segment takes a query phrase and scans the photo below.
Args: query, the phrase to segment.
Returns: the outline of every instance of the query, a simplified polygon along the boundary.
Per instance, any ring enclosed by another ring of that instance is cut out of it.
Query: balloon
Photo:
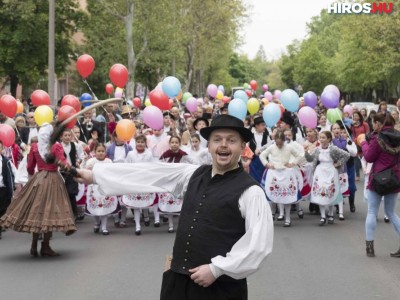
[[[135,124],[130,120],[126,119],[121,119],[123,120],[119,120],[116,126],[116,133],[118,138],[123,141],[128,142],[133,138],[136,132]]]
[[[244,103],[246,105],[248,100],[248,96],[245,91],[241,90],[238,90],[234,93],[233,98],[236,99],[241,99]]]
[[[123,96],[123,90],[124,89],[117,87],[115,91],[114,96],[116,98],[122,98]]]
[[[181,84],[179,80],[175,77],[171,76],[169,76],[165,78],[162,83],[162,89],[165,94],[170,98],[175,98],[179,93],[181,89]]]
[[[252,96],[252,91],[250,90],[246,90],[246,94],[249,98],[250,97]]]
[[[107,94],[109,95],[113,92],[114,88],[112,84],[110,83],[108,83],[105,88]]]
[[[356,140],[357,145],[361,147],[361,143],[364,139],[365,141],[365,134],[359,134]]]
[[[262,88],[264,92],[268,91],[269,88],[267,84],[263,84]]]
[[[277,124],[281,117],[281,110],[278,104],[274,103],[269,103],[263,110],[263,118],[267,126],[271,128]]]
[[[81,109],[81,104],[78,99],[78,98],[73,95],[65,95],[62,100],[61,103],[61,107],[68,105],[74,108],[76,112],[79,112]],[[90,99],[91,101],[91,95],[86,93],[86,95],[89,95],[90,97],[89,101]],[[81,97],[85,95],[84,93]],[[81,101],[83,101],[82,98],[81,99]],[[91,104],[90,102],[89,105]]]
[[[223,85],[219,85],[218,87],[218,91],[221,91],[223,95],[224,93],[225,95],[225,90]]]
[[[162,112],[158,107],[154,106],[148,106],[143,110],[142,115],[144,123],[151,128],[157,130],[159,130],[163,128],[163,116]]]
[[[13,119],[17,112],[17,102],[15,98],[13,96],[9,95],[5,95],[0,98],[0,112],[6,116]]]
[[[10,125],[6,124],[0,124],[0,142],[4,145],[2,146],[8,147],[12,146],[15,142],[15,132],[13,128]]]
[[[77,61],[76,66],[79,73],[83,78],[87,78],[93,71],[95,67],[95,62],[92,56],[91,56],[87,54],[84,54],[80,56]]]
[[[281,111],[281,117],[282,117],[285,110],[284,106],[281,104],[279,104],[279,107]]]
[[[243,87],[245,90],[249,89],[249,84],[248,83],[244,83],[243,86]]]
[[[135,97],[133,100],[133,103],[136,108],[139,108],[141,103],[141,99],[139,97]]]
[[[19,101],[17,101],[17,112],[15,113],[20,114],[24,113],[23,112],[23,108],[24,110],[23,104]]]
[[[349,116],[352,116],[353,112],[353,109],[351,105],[345,105],[343,109],[344,114],[345,113],[348,113]]]
[[[177,100],[181,100],[183,95],[182,90],[180,90],[176,98]]]
[[[146,108],[147,106],[151,106],[152,105],[150,100],[151,99],[147,98],[145,100],[145,104]]]
[[[273,97],[271,92],[268,91],[264,93],[264,97],[269,101],[272,101]]]
[[[342,119],[341,117],[341,113],[340,109],[336,108],[330,108],[332,109],[328,109],[327,114],[327,118],[331,124],[333,124],[337,121]]]
[[[260,105],[259,101],[255,98],[250,98],[247,103],[247,109],[251,116],[252,115],[253,115],[259,111]]]
[[[173,106],[174,104],[174,100],[173,99],[169,99],[169,111]]]
[[[281,91],[279,90],[275,90],[274,92],[274,96],[275,98],[280,100],[281,98]]]
[[[50,97],[47,92],[44,91],[39,89],[40,90],[35,90],[31,95],[32,106],[48,105],[52,104],[51,103]]]
[[[323,92],[328,91],[334,92],[336,94],[339,99],[340,97],[340,90],[334,85],[328,85],[324,88]]]
[[[313,128],[313,129],[317,127],[317,115],[314,109],[308,106],[304,106],[299,110],[298,115],[300,123],[307,128]]]
[[[222,102],[225,103],[229,103],[230,102],[230,98],[227,96],[223,96],[222,98]]]
[[[93,99],[91,94],[87,93],[83,93],[80,98],[80,101],[86,101],[91,100]],[[85,107],[89,106],[93,103],[91,102],[87,102],[82,105]],[[80,109],[80,107],[78,108],[74,106],[73,106],[78,112]]]
[[[161,90],[159,89],[155,89],[149,93],[149,96],[151,104],[157,107],[162,110],[169,110],[169,99],[167,95]]]
[[[49,106],[43,105],[36,107],[34,114],[34,119],[38,126],[42,126],[45,123],[49,123],[53,121],[54,114],[52,109]]]
[[[63,105],[59,110],[57,116],[58,121],[63,121],[65,120],[76,113],[76,111],[72,106],[68,105]],[[76,118],[75,118],[66,125],[67,128],[72,129],[76,123]]]
[[[250,84],[251,89],[255,91],[256,89],[257,91],[258,84],[256,80],[252,80],[251,79]]]
[[[186,102],[186,107],[189,112],[194,113],[192,112],[196,111],[197,107],[197,99],[193,97],[189,98]]]
[[[304,94],[304,99],[305,105],[306,105],[312,108],[316,108],[314,107],[316,106],[318,101],[317,96],[314,92],[310,91]]]
[[[109,73],[109,77],[114,85],[118,86],[116,87],[124,88],[128,80],[129,75],[128,72],[127,68],[124,65],[120,64],[114,64],[110,69]]]
[[[189,92],[185,92],[183,95],[182,99],[183,103],[187,103],[186,102],[189,98],[193,97],[191,93]]]
[[[291,112],[297,112],[299,108],[299,103],[300,103],[298,94],[293,90],[291,89],[285,89],[281,94],[281,102],[285,109]]]
[[[207,91],[208,95],[212,97],[213,98],[215,98],[217,94],[218,90],[217,86],[214,84],[210,84],[209,86],[208,84]]]
[[[330,109],[335,108],[337,107],[339,103],[339,99],[340,95],[337,95],[335,91],[329,90],[325,90],[321,95],[321,101],[326,108]]]
[[[247,112],[247,108],[246,105],[242,99],[234,99],[229,103],[228,107],[228,111],[229,115],[231,115],[241,120],[244,120],[246,116]]]
[[[222,91],[218,90],[216,97],[216,99],[217,99],[221,100],[223,97],[224,96]]]

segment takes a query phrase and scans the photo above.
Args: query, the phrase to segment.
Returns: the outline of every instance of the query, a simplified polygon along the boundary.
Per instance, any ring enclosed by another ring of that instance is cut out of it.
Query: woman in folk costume
[[[260,154],[260,159],[263,164],[268,170],[266,175],[265,188],[266,194],[269,200],[279,205],[280,213],[278,220],[283,220],[285,217],[284,227],[290,227],[291,223],[290,214],[291,204],[295,203],[301,199],[300,192],[303,183],[297,172],[293,167],[299,163],[303,156],[304,152],[290,144],[285,144],[285,136],[283,131],[279,130],[275,136],[275,144],[272,145]],[[292,156],[294,157],[293,163],[289,163]]]
[[[180,149],[181,141],[180,137],[176,136],[172,136],[169,141],[170,149],[165,152],[161,155],[160,160],[165,162],[172,163],[187,162],[190,160],[187,156],[187,153]],[[173,213],[179,213],[183,202],[182,199],[179,199],[168,193],[159,193],[159,206],[161,211]],[[168,220],[169,226],[168,233],[174,233],[173,219],[173,215],[168,213]]]
[[[125,162],[125,160],[129,152],[132,151],[132,147],[127,143],[119,139],[117,135],[115,130],[116,126],[116,122],[114,126],[109,125],[109,130],[112,136],[114,141],[108,146],[106,151],[107,157],[111,159],[115,163],[121,162]],[[121,204],[121,212],[119,218],[119,214],[114,214],[114,221],[115,227],[126,228],[126,223],[127,207]]]
[[[147,193],[145,194],[141,193],[139,194],[135,194],[123,195],[122,200],[123,204],[129,207],[134,209],[135,227],[136,225],[135,234],[137,235],[141,235],[140,214],[142,208],[145,215],[145,226],[149,226],[150,222],[148,214],[148,208],[153,206],[153,210],[155,219],[154,227],[160,227],[160,215],[158,211],[158,205],[157,201],[156,193]],[[144,135],[140,135],[135,138],[135,149],[129,152],[126,158],[125,162],[128,163],[151,162],[154,161],[152,153],[147,147],[147,140]]]
[[[329,131],[324,131],[319,134],[320,146],[316,148],[313,154],[309,153],[307,147],[305,153],[306,161],[313,162],[314,172],[311,196],[311,202],[319,205],[321,217],[319,224],[321,226],[326,225],[326,210],[329,206],[328,221],[329,225],[334,223],[333,210],[333,205],[338,203],[342,200],[342,196],[340,190],[339,173],[338,169],[342,169],[344,165],[350,156],[349,153],[333,145],[332,144],[332,133]]]
[[[109,232],[107,228],[107,224],[108,216],[112,214],[117,210],[118,206],[118,201],[117,197],[113,196],[104,196],[98,192],[98,186],[92,184],[87,187],[86,200],[86,204],[87,210],[90,214],[94,216],[95,222],[94,229],[94,233],[98,233],[101,226],[101,233],[104,235],[109,235]],[[106,148],[103,143],[98,143],[94,147],[95,157],[90,158],[86,163],[85,166],[86,169],[92,170],[94,165],[100,163],[112,163],[111,159],[106,158]]]
[[[190,145],[192,146],[182,147],[183,151],[187,153],[188,157],[193,160],[194,163],[199,165],[204,164],[211,164],[211,158],[207,149],[208,148],[201,148],[200,143],[201,145],[201,140],[199,135],[197,133],[193,133],[195,134],[192,134],[190,140]]]
[[[13,200],[6,213],[0,220],[1,226],[14,229],[15,231],[32,233],[32,243],[30,252],[32,256],[38,257],[37,244],[38,238],[40,233],[44,233],[44,238],[40,252],[40,256],[58,256],[59,254],[50,248],[50,239],[53,231],[61,231],[69,235],[76,231],[72,210],[67,191],[63,181],[62,177],[58,171],[58,165],[54,163],[47,163],[46,160],[50,155],[54,157],[58,163],[68,167],[61,144],[57,142],[49,147],[50,137],[53,131],[53,126],[49,124],[45,124],[39,129],[38,142],[31,145],[31,149],[28,155],[28,174],[33,175],[17,196]],[[36,165],[39,172],[34,174]]]

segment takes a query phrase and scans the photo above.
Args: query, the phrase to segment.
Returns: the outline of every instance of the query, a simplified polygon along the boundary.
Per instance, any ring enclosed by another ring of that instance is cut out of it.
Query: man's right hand
[[[81,169],[76,169],[78,176],[73,179],[79,183],[82,183],[88,185],[92,184],[94,183],[93,178],[93,173],[91,170]]]

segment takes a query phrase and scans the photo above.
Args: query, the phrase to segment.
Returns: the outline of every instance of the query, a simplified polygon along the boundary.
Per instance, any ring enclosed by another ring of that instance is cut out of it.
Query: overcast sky
[[[268,59],[274,58],[278,58],[282,52],[286,51],[286,46],[290,44],[294,39],[304,39],[306,35],[306,23],[310,22],[312,16],[318,16],[321,10],[327,8],[329,4],[336,1],[328,0],[308,0],[304,1],[300,0],[246,0],[252,7],[250,10],[250,16],[249,21],[243,29],[243,44],[240,49],[242,53],[246,53],[250,58],[254,57],[260,45],[263,45]]]

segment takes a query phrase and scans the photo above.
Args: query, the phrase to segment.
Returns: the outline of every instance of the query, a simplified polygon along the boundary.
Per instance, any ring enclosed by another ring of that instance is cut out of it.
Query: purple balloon
[[[271,92],[268,91],[264,93],[264,97],[269,101],[273,101],[272,100],[273,97]]]
[[[326,91],[334,91],[338,96],[339,98],[340,96],[340,91],[336,86],[331,84],[332,85],[328,85],[324,88],[323,92]]]
[[[314,109],[317,104],[317,96],[314,92],[310,91],[303,95],[304,99],[305,105],[310,107]]]
[[[264,92],[268,91],[269,88],[267,84],[263,84],[262,88]]]
[[[218,92],[218,89],[216,85],[214,84],[210,84],[209,86],[208,84],[207,91],[208,95],[214,98],[215,98]]]
[[[187,108],[189,112],[194,113],[192,112],[196,111],[197,107],[197,103],[198,103],[196,98],[192,97],[188,99],[186,103],[186,108]]]
[[[340,95],[338,95],[335,91],[331,90],[325,90],[321,95],[321,101],[326,108],[335,108],[337,107],[339,103],[339,99]]]
[[[307,128],[313,128],[313,129],[317,127],[317,115],[314,109],[310,107],[306,106],[304,106],[299,110],[298,115],[300,123]]]
[[[281,96],[281,91],[279,90],[275,90],[274,93],[275,98],[280,100]]]
[[[147,106],[143,111],[142,115],[144,123],[151,128],[157,130],[159,130],[163,128],[163,115],[161,110],[157,107],[152,105],[153,106]]]

